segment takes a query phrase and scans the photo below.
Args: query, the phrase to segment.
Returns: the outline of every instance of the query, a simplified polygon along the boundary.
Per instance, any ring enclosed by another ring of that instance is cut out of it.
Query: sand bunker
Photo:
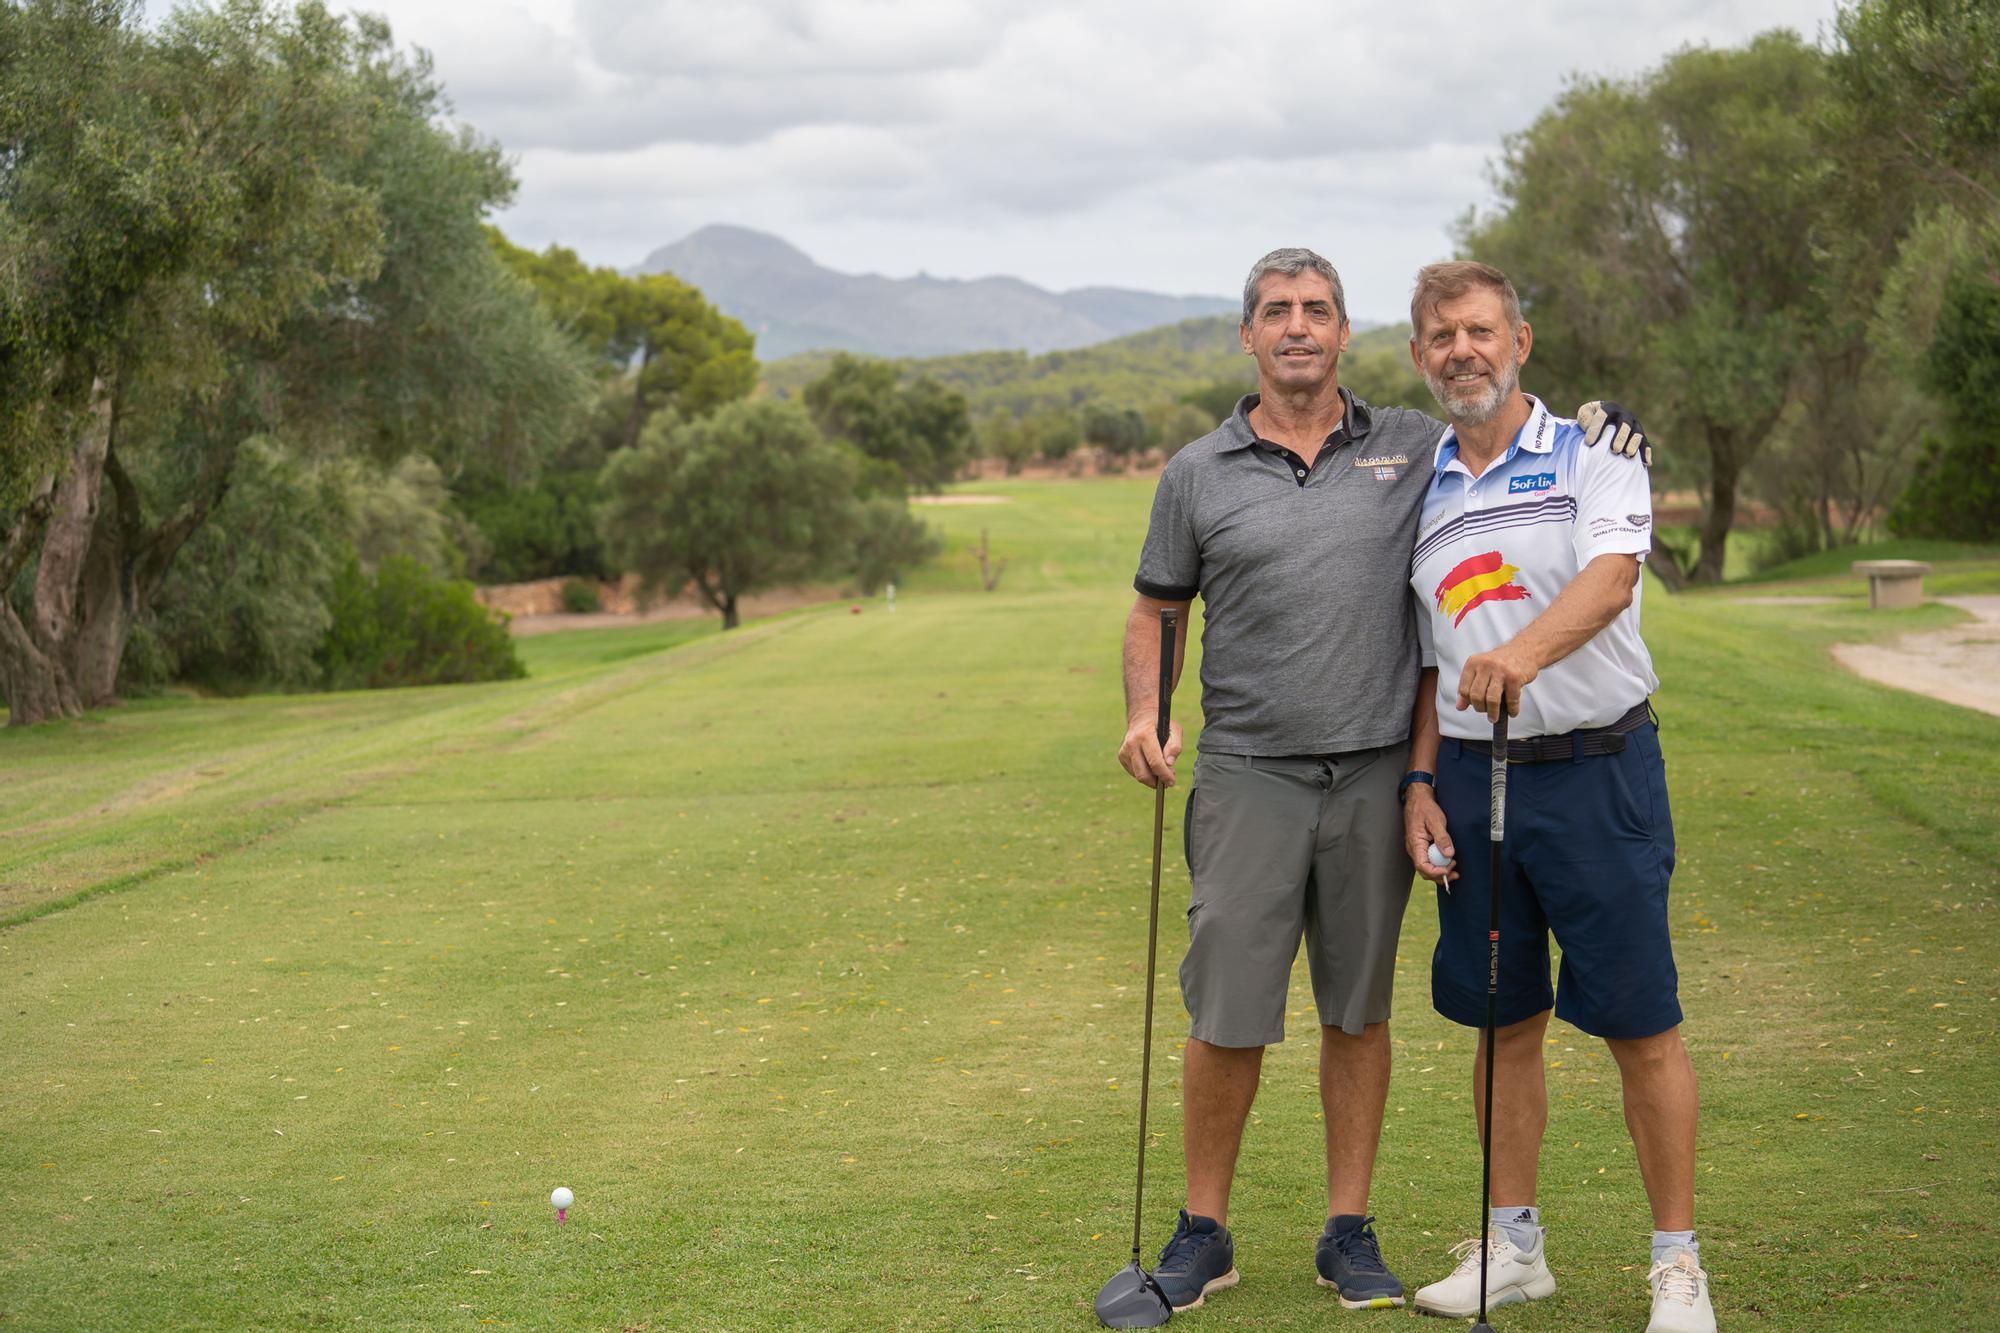
[[[1921,693],[1953,704],[2000,716],[2000,596],[1972,596],[1936,599],[1974,614],[1975,621],[1945,630],[1904,635],[1890,644],[1836,645],[1832,651],[1840,663],[1868,680]]]

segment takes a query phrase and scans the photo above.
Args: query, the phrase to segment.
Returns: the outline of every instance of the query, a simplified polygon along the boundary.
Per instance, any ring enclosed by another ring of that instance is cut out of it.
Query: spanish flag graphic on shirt
[[[1524,600],[1530,597],[1526,589],[1513,580],[1519,568],[1505,562],[1497,550],[1468,558],[1451,569],[1437,586],[1435,594],[1437,608],[1441,613],[1452,616],[1454,628],[1476,607],[1487,602]]]

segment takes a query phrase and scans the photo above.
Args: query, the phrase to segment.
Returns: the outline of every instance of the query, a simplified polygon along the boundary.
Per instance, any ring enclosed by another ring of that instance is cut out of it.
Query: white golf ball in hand
[[[1437,844],[1431,844],[1428,849],[1428,859],[1431,865],[1442,868],[1448,865],[1450,859]]]
[[[566,1210],[572,1206],[574,1201],[573,1192],[567,1187],[557,1187],[550,1196],[551,1205],[559,1210]]]

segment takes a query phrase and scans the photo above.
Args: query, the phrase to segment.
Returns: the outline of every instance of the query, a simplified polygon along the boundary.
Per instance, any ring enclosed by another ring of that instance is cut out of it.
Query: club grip
[[[1170,731],[1171,697],[1173,685],[1179,612],[1174,608],[1162,608],[1160,612],[1161,641],[1160,648],[1160,672],[1157,700],[1157,741],[1163,746],[1167,743]]]
[[[1503,699],[1500,715],[1493,723],[1489,824],[1489,839],[1496,847],[1504,840],[1504,824],[1508,753],[1508,716]]]

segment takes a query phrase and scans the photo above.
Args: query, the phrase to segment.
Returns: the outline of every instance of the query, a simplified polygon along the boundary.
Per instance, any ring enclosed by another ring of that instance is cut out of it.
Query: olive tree
[[[136,6],[72,0],[1,6],[0,230],[17,258],[15,285],[0,288],[0,386],[13,394],[0,418],[0,454],[22,478],[0,501],[0,683],[17,724],[113,703],[123,648],[183,549],[227,495],[245,441],[268,436],[308,455],[358,451],[385,463],[419,448],[444,463],[473,451],[532,453],[550,447],[588,386],[572,346],[490,251],[480,219],[513,188],[498,149],[440,123],[444,102],[425,59],[399,55],[379,20],[336,18],[316,2],[289,9],[252,0],[176,11],[154,32],[139,27]]]
[[[740,624],[739,600],[745,594],[803,578],[846,552],[854,523],[854,474],[848,453],[825,440],[799,405],[766,398],[734,402],[701,419],[683,422],[663,413],[654,417],[636,448],[613,455],[600,481],[605,500],[601,521],[608,550],[621,567],[639,573],[649,591],[671,594],[690,583],[722,617],[725,630]]]
[[[1816,128],[1830,96],[1826,56],[1788,32],[1776,30],[1736,50],[1685,49],[1638,79],[1585,81],[1569,86],[1531,126],[1508,139],[1495,173],[1501,209],[1468,220],[1461,235],[1467,253],[1511,272],[1536,332],[1536,367],[1556,396],[1615,388],[1644,405],[1657,434],[1688,446],[1667,456],[1693,458],[1706,494],[1696,578],[1719,581],[1743,469],[1778,423],[1792,395],[1798,357],[1824,323],[1815,237],[1839,163],[1817,151]]]

